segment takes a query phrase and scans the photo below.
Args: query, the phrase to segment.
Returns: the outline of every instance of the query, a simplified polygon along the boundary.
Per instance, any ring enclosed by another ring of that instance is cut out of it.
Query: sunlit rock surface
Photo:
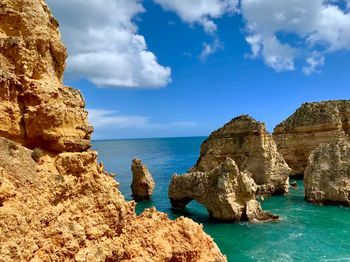
[[[305,103],[288,118],[277,126],[274,130],[273,136],[275,140],[279,150],[292,170],[292,175],[302,176],[305,170],[310,153],[321,143],[330,143],[342,138],[349,140],[350,128],[350,100],[332,100],[334,101],[329,101],[309,103]]]
[[[251,173],[254,180],[258,186],[259,193],[264,194],[284,194],[288,192],[288,177],[290,169],[282,157],[279,153],[271,135],[266,131],[265,124],[254,119],[247,115],[243,115],[233,119],[221,128],[215,131],[205,140],[201,146],[200,156],[195,166],[191,171],[195,171],[208,172],[217,166],[228,157],[234,160],[240,171],[247,170]]]
[[[228,158],[216,168],[209,172],[195,172],[182,175],[174,175],[169,186],[169,197],[174,208],[184,208],[190,201],[195,200],[206,207],[211,217],[219,220],[228,221],[248,221],[252,222],[278,220],[278,217],[262,211],[260,204],[255,199],[258,186],[256,184],[248,171],[240,172],[233,159]]]
[[[350,143],[343,139],[338,141],[327,144],[321,144],[310,154],[304,178],[305,188],[305,196],[308,201],[320,204],[342,204],[350,207]]]
[[[205,234],[201,226],[186,218],[170,221],[167,216],[152,209],[136,217],[134,202],[126,202],[118,189],[118,184],[97,161],[97,152],[89,151],[92,128],[88,125],[84,101],[79,91],[62,85],[62,78],[66,56],[66,51],[60,39],[57,22],[52,16],[47,5],[41,0],[1,0],[0,5],[0,231],[0,261],[226,261],[213,240]]]

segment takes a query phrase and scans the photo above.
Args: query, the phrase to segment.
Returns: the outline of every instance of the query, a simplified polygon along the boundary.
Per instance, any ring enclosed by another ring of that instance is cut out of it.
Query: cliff
[[[304,181],[305,185],[305,197],[308,201],[319,204],[341,204],[346,206],[350,206],[350,143],[344,139],[327,144],[320,144],[316,149],[312,151],[309,157],[307,167],[305,171]]]
[[[334,101],[329,101],[309,103],[305,103],[294,113],[284,121],[275,127],[273,135],[279,150],[292,170],[292,175],[303,175],[306,167],[308,158],[312,150],[322,143],[330,143],[336,141],[341,138],[349,140],[350,128],[350,100],[332,100]]]
[[[246,115],[242,115],[233,119],[222,127],[212,133],[201,145],[200,156],[195,166],[191,171],[198,171],[207,172],[216,167],[228,157],[235,161],[240,171],[248,170],[251,174],[258,187],[259,194],[284,194],[288,192],[289,184],[288,185],[290,169],[278,151],[275,143],[271,135],[267,131],[264,124]]]
[[[134,202],[126,202],[119,191],[117,182],[103,169],[103,165],[97,162],[97,153],[89,150],[92,128],[88,125],[84,101],[79,91],[62,85],[62,77],[67,55],[59,35],[57,22],[52,16],[49,9],[43,0],[2,0],[0,6],[0,177],[0,261],[222,261],[226,260],[210,237],[204,233],[201,227],[189,219],[183,218],[171,221],[163,214],[151,209],[146,211],[140,216],[136,216],[134,209]]]

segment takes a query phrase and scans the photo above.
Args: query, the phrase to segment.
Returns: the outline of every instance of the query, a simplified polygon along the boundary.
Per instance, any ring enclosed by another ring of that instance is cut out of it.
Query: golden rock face
[[[319,204],[341,204],[346,206],[350,206],[350,143],[344,139],[339,140],[331,143],[324,144],[320,144],[316,149],[311,152],[308,162],[304,177],[305,189],[305,197],[308,201]]]
[[[251,174],[247,171],[240,172],[235,162],[232,159],[228,158],[219,165],[219,166],[208,172],[194,172],[181,175],[174,175],[169,186],[169,197],[174,208],[184,208],[190,201],[195,200],[206,207],[211,217],[219,220],[228,221],[238,221],[261,222],[278,220],[278,217],[263,211],[259,202],[256,201],[256,194],[258,187],[254,181]]]
[[[62,76],[67,55],[66,50],[61,41],[57,22],[52,16],[44,1],[10,1],[6,0],[1,2],[0,11],[0,98],[0,132],[1,136],[14,140],[32,148],[39,147],[58,152],[68,151],[77,152],[87,150],[90,146],[90,137],[92,130],[87,121],[87,113],[84,108],[85,103],[79,91],[63,86],[62,81]]]
[[[288,164],[292,169],[292,175],[300,175],[302,176],[305,170],[310,153],[322,143],[330,143],[342,138],[348,140],[349,140],[350,130],[350,100],[335,100],[331,101],[328,101],[303,104],[297,111],[284,121],[277,125],[274,130],[273,137],[275,140],[278,148]]]
[[[2,0],[0,4],[0,230],[0,261],[195,261],[227,261],[211,238],[205,234],[200,226],[189,219],[183,218],[171,221],[165,215],[152,209],[144,212],[141,216],[136,216],[134,209],[134,202],[126,202],[118,189],[118,183],[104,171],[103,165],[97,162],[97,153],[89,150],[92,129],[88,124],[84,101],[79,91],[62,85],[62,78],[66,56],[66,51],[60,39],[57,22],[52,16],[46,4],[41,0]]]
[[[200,156],[195,166],[192,170],[197,171],[202,171],[207,172],[216,167],[228,157],[234,160],[240,171],[248,170],[259,187],[258,191],[262,194],[284,194],[288,192],[288,177],[290,169],[277,149],[276,145],[271,135],[267,131],[264,124],[246,115],[242,115],[233,119],[222,127],[212,133],[208,138],[201,146]]]

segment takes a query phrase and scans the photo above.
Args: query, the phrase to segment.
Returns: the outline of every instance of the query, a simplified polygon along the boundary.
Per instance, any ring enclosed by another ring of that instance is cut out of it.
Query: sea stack
[[[155,187],[155,183],[146,165],[143,164],[141,160],[137,159],[133,159],[132,162],[131,171],[132,169],[133,178],[131,186],[133,196],[135,200],[146,200],[150,199],[151,196]]]
[[[284,121],[275,127],[273,135],[279,150],[289,166],[292,170],[292,175],[302,177],[304,173],[310,153],[322,143],[330,143],[342,138],[349,141],[350,129],[350,100],[333,100],[329,101],[317,102],[309,103],[305,103]]]
[[[287,194],[289,187],[289,179],[290,169],[278,151],[275,143],[271,136],[267,131],[264,123],[258,121],[247,115],[243,115],[233,119],[221,128],[213,132],[201,145],[200,156],[195,166],[190,171],[208,172],[219,165],[228,157],[234,160],[238,167],[242,171],[246,170],[251,173],[254,180],[258,187],[259,194]]]
[[[172,221],[164,214],[151,209],[138,216],[135,213],[135,203],[126,201],[118,189],[118,184],[97,161],[97,152],[89,150],[92,129],[88,123],[84,100],[79,91],[63,85],[62,79],[67,53],[60,39],[58,24],[43,0],[1,0],[0,7],[0,178],[0,261],[226,261],[213,240],[205,234],[201,226],[186,218],[182,218]]]
[[[235,162],[232,159],[228,158],[214,169],[209,172],[194,172],[182,175],[174,175],[169,186],[169,196],[171,203],[174,208],[183,208],[194,199],[206,207],[211,217],[223,221],[238,221],[261,222],[265,221],[278,220],[278,216],[275,216],[266,212],[262,211],[260,204],[256,200],[256,192],[258,187],[254,181],[251,174],[247,171],[240,172]]]
[[[310,154],[304,178],[305,188],[305,197],[308,201],[319,204],[341,204],[346,206],[350,206],[350,142],[343,139],[338,141],[326,144],[321,144]]]

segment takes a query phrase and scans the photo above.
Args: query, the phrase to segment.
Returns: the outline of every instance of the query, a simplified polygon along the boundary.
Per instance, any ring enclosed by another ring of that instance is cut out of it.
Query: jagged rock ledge
[[[126,202],[118,189],[118,184],[97,161],[97,152],[89,151],[92,128],[88,124],[84,101],[79,91],[63,86],[62,79],[66,56],[66,51],[60,39],[58,24],[43,0],[2,0],[0,4],[0,124],[0,233],[0,261],[227,261],[211,238],[205,234],[201,226],[186,218],[180,218],[174,221],[169,220],[166,215],[152,209],[144,212],[141,216],[135,216],[135,202]]]

